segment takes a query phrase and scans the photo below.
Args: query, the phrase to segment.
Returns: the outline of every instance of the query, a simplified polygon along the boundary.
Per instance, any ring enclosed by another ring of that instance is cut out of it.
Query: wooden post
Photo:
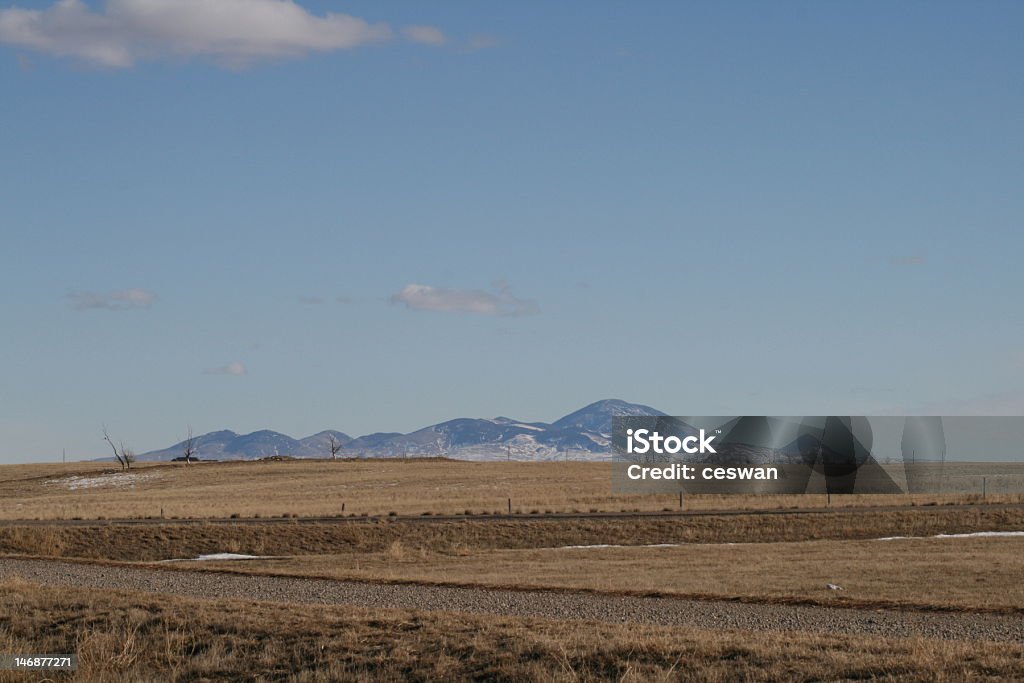
[[[344,501],[342,504],[342,512],[346,511],[345,510],[345,507],[346,505]]]
[[[679,493],[679,509],[682,510],[683,508],[683,493],[681,490]]]
[[[508,501],[508,514],[512,514],[511,498],[509,496]]]
[[[983,476],[983,500],[987,498],[987,478]]]

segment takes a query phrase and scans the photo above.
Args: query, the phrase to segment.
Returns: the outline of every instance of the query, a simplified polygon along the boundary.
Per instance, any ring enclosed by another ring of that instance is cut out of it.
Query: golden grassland
[[[704,630],[392,610],[378,610],[232,601],[201,601],[109,591],[47,588],[15,579],[0,583],[0,652],[78,652],[80,665],[74,680],[116,682],[207,680],[316,682],[341,680],[426,681],[442,680],[551,681],[749,681],[872,680],[909,681],[1014,679],[1024,667],[1024,645],[1009,643],[958,642],[854,636]],[[0,672],[0,682],[38,680],[40,675]],[[53,674],[49,680],[71,680],[71,674]]]
[[[679,509],[677,495],[618,495],[611,492],[610,464],[589,462],[471,462],[430,459],[407,460],[320,460],[139,464],[126,476],[107,463],[86,463],[0,466],[0,519],[100,519],[156,517],[193,518],[363,515],[480,514],[506,513],[510,497],[514,513],[655,511]],[[824,495],[722,496],[704,495],[685,498],[687,510],[741,509],[820,508],[827,504]],[[906,496],[832,496],[833,507],[948,504],[980,501],[980,494],[921,495]],[[987,496],[989,502],[1023,502],[1024,495],[1004,493]],[[994,477],[989,491],[999,490]]]
[[[283,558],[230,563],[173,563],[162,567],[356,579],[690,596],[719,599],[924,609],[1024,611],[1024,591],[1016,583],[1024,568],[1024,538],[873,540],[881,537],[1024,530],[1024,507],[970,506],[979,496],[833,496],[831,511],[820,496],[694,496],[686,499],[686,509],[732,512],[691,516],[601,517],[590,512],[677,510],[677,497],[612,495],[607,463],[473,463],[431,460],[141,464],[126,477],[106,464],[1,466],[0,477],[0,553],[108,561],[148,562],[224,551]],[[433,613],[188,599],[107,591],[54,589],[14,580],[0,584],[0,652],[77,652],[82,660],[76,681],[207,680],[690,680],[735,681],[867,679],[912,680],[1008,679],[1024,669],[1022,645],[683,629]],[[989,496],[987,502],[1021,503],[1020,495]],[[624,548],[563,549],[563,545],[628,545]],[[108,520],[160,517],[170,518],[131,525]],[[0,681],[38,678],[0,671]],[[576,512],[582,517],[548,518],[547,512]],[[512,497],[514,518],[500,518]],[[692,545],[663,548],[637,547],[664,543]],[[844,591],[828,592],[825,583],[840,584]],[[301,521],[319,515],[346,519]],[[203,520],[250,517],[248,522]]]
[[[635,594],[652,594],[709,599],[726,599],[847,606],[1024,612],[1024,537],[840,541],[691,545],[676,547],[635,547],[492,550],[460,548],[444,553],[395,541],[383,551],[224,562],[181,563],[193,569],[358,580],[416,582],[514,588],[563,589]],[[841,592],[827,588],[828,583],[842,586]]]
[[[167,523],[121,524],[100,522],[88,524],[0,525],[0,553],[78,558],[145,561],[193,557],[199,554],[230,552],[259,555],[316,555],[383,551],[397,541],[407,547],[452,554],[469,550],[531,549],[590,544],[729,543],[872,539],[887,536],[929,536],[941,533],[960,533],[1024,529],[1024,508],[941,506],[898,509],[879,509],[791,514],[749,513],[683,517],[587,518],[469,518],[440,521],[375,518],[319,522],[286,521],[246,523]]]

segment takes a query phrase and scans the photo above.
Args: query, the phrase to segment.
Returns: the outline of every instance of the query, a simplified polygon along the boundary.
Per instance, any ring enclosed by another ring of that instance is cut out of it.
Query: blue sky
[[[273,0],[116,0],[87,2],[0,1],[0,462],[103,456],[102,423],[140,452],[178,441],[187,431],[276,429],[298,437],[331,427],[355,434],[412,429],[460,415],[552,420],[592,400],[617,396],[679,414],[1021,414],[1024,410],[1024,307],[1020,306],[1024,163],[1024,6],[1017,2],[675,3],[284,2]]]

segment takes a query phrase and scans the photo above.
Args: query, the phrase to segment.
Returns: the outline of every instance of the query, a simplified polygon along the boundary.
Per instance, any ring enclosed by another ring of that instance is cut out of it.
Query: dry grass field
[[[76,463],[65,465],[0,465],[0,519],[100,519],[156,517],[197,518],[363,515],[482,514],[507,513],[509,497],[516,513],[656,511],[679,509],[677,495],[612,495],[610,463],[544,462],[485,463],[428,459],[407,460],[311,460],[178,464],[140,464],[129,473],[118,472],[107,463]],[[820,508],[826,505],[825,496],[705,496],[686,497],[687,510]],[[833,507],[949,504],[982,500],[979,494],[921,495],[907,496],[833,496]],[[1023,502],[1021,494],[989,494],[988,502]]]
[[[142,464],[125,475],[104,464],[0,466],[0,554],[146,563],[179,558],[162,568],[399,582],[698,597],[703,599],[956,611],[1024,612],[1022,537],[927,538],[880,541],[881,537],[1024,530],[1024,506],[980,505],[980,496],[833,496],[829,510],[821,496],[691,496],[685,507],[702,515],[603,516],[598,513],[679,511],[677,497],[612,495],[608,463],[475,463],[429,460]],[[78,652],[82,664],[77,681],[208,680],[753,680],[998,680],[1011,678],[1024,668],[1024,648],[1017,644],[832,636],[806,631],[777,634],[457,614],[206,600],[83,589],[56,589],[15,580],[0,584],[0,652]],[[191,562],[189,558],[222,551],[274,558],[229,562]],[[1021,503],[1019,495],[990,495],[985,502]],[[36,680],[4,672],[0,680]],[[510,496],[515,514],[505,517]],[[554,512],[581,514],[560,519]]]
[[[450,520],[375,518],[318,522],[283,520],[252,523],[164,523],[122,524],[96,523],[10,524],[0,525],[0,553],[77,558],[147,561],[194,557],[200,554],[231,552],[259,555],[317,555],[384,551],[397,541],[407,547],[443,553],[489,550],[554,548],[570,545],[614,544],[791,542],[813,540],[859,540],[891,536],[931,536],[939,533],[1024,530],[1024,508],[938,506],[900,509],[880,509],[788,514],[757,513],[713,514],[685,517],[582,518],[564,519],[537,517],[497,518],[470,517]]]
[[[0,651],[78,652],[81,664],[74,680],[107,682],[184,680],[320,682],[341,680],[410,681],[456,680],[615,681],[750,681],[873,680],[905,681],[1008,680],[1017,677],[1024,666],[1024,647],[1018,644],[965,642],[820,635],[796,632],[785,634],[656,627],[392,610],[349,609],[231,601],[202,601],[106,591],[52,589],[14,580],[0,584]],[[0,681],[38,681],[40,675],[0,672]],[[71,680],[71,674],[51,674],[46,680]]]
[[[585,590],[616,593],[669,595],[696,598],[856,606],[1024,612],[1024,537],[978,537],[970,538],[720,544],[695,544],[672,547],[553,548],[518,550],[476,550],[465,547],[442,553],[396,541],[383,551],[236,561],[181,563],[194,569],[377,581],[405,581],[497,587]],[[842,586],[842,591],[828,589],[828,583]]]

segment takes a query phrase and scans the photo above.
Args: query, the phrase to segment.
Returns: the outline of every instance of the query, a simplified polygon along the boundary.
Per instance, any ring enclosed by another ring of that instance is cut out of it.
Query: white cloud
[[[141,288],[133,288],[105,293],[89,292],[71,292],[66,296],[76,310],[123,310],[148,308],[159,298],[155,293]]]
[[[389,39],[393,31],[384,23],[371,24],[362,19],[344,14],[328,12],[322,16],[314,15],[292,0],[106,0],[101,9],[94,9],[81,0],[59,0],[45,11],[14,8],[0,10],[0,42],[32,49],[49,54],[75,58],[106,67],[127,67],[146,59],[205,57],[229,65],[240,65],[263,59],[288,57],[353,48]]]
[[[447,43],[447,38],[441,30],[433,26],[419,25],[406,26],[401,29],[404,36],[409,40],[413,42],[431,46],[441,46]]]
[[[242,376],[247,375],[247,368],[245,364],[239,361],[235,361],[223,366],[204,370],[204,374],[211,375],[219,375]]]
[[[303,295],[299,297],[299,302],[303,304],[314,305],[319,305],[324,303],[323,298],[318,296],[311,296]]]
[[[480,290],[461,290],[437,288],[420,284],[409,284],[390,298],[392,304],[403,305],[408,309],[422,311],[455,312],[510,316],[532,314],[540,311],[536,301],[520,299],[512,295],[505,284],[500,284],[494,293]]]

